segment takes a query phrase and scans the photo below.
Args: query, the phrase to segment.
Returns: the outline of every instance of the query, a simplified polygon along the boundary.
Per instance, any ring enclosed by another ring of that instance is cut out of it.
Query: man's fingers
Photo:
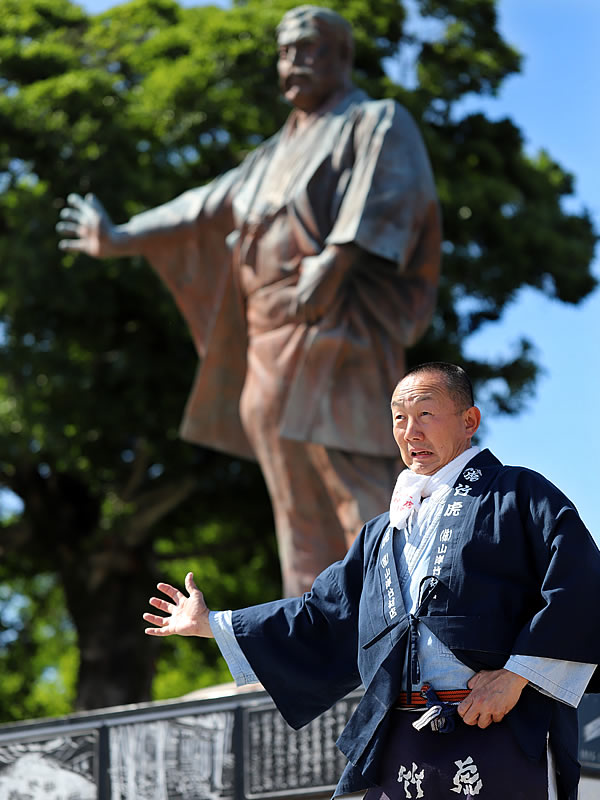
[[[174,610],[174,606],[166,601],[160,598],[154,597],[150,597],[149,604],[162,611],[172,614]]]
[[[476,725],[478,720],[479,714],[473,707],[472,702],[468,696],[457,706],[457,712],[466,724],[471,725]]]
[[[169,620],[169,618],[154,614],[150,612],[145,612],[143,615],[143,619],[153,624],[161,627],[165,625]]]
[[[158,590],[169,596],[176,604],[182,601],[185,597],[179,590],[172,586],[168,584],[162,582],[157,584]]]
[[[164,637],[170,635],[169,630],[153,627],[150,628],[145,628],[144,631],[147,635]]]
[[[160,597],[150,597],[149,604],[167,615],[163,616],[149,612],[143,614],[143,619],[157,627],[146,629],[146,633],[156,636],[167,636],[175,634],[186,636],[198,636],[209,638],[213,636],[209,622],[209,612],[201,592],[196,586],[191,572],[186,575],[185,584],[186,590],[190,593],[190,597],[169,584],[163,583],[157,584],[158,589],[172,599],[172,603]]]
[[[143,619],[155,627],[150,627],[145,629],[145,633],[149,635],[160,636],[167,636],[172,634],[168,627],[169,618],[164,617],[147,612],[143,614]]]
[[[466,724],[472,726],[476,725],[481,728],[488,727],[495,718],[495,713],[493,714],[480,702],[474,701],[473,696],[469,695],[457,706],[457,712]],[[500,719],[502,718],[503,714],[500,714]]]
[[[198,587],[196,586],[192,572],[188,572],[186,576],[185,581],[185,587],[189,595],[194,591],[198,591]]]
[[[461,714],[462,719],[465,724],[472,726],[477,726],[481,728],[486,728],[492,723],[492,715],[487,712],[480,712],[474,705],[465,712],[466,713]]]
[[[478,672],[470,678],[467,684],[468,688],[472,689],[476,688],[481,685],[487,683],[492,677],[492,671],[484,670]]]
[[[464,718],[465,715],[468,711],[472,704],[472,699],[468,696],[461,701],[457,707],[457,711],[460,716]]]

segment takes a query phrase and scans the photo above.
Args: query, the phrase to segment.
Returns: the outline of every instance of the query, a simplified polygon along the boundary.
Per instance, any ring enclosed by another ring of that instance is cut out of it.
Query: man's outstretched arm
[[[161,592],[168,596],[170,600],[154,597],[150,597],[150,605],[166,613],[167,617],[149,612],[143,615],[144,620],[154,626],[145,629],[146,634],[154,636],[169,636],[175,634],[185,636],[195,636],[207,638],[214,638],[209,621],[210,611],[205,602],[203,594],[197,587],[194,581],[193,573],[186,574],[185,585],[188,596],[169,584],[160,583],[156,586]]]

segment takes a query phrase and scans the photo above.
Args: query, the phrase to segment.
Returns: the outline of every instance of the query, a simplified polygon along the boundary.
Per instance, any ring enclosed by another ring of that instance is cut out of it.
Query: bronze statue
[[[387,508],[400,463],[387,422],[391,392],[404,371],[404,351],[425,331],[434,307],[439,268],[440,220],[432,174],[421,136],[407,111],[392,100],[374,101],[350,82],[354,40],[347,21],[329,9],[303,5],[285,14],[278,28],[278,69],[282,93],[294,107],[283,128],[225,175],[115,227],[93,195],[70,197],[57,229],[68,236],[60,246],[99,257],[143,254],[168,286],[189,326],[202,362],[186,407],[181,432],[185,439],[260,462],[273,505],[285,594],[295,596],[308,589],[321,569],[342,556],[364,522]]]

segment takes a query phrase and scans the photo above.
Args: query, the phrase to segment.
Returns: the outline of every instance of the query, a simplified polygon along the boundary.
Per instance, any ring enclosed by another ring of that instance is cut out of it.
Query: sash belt
[[[409,708],[425,707],[428,703],[425,693],[430,687],[425,684],[419,692],[412,692],[409,700],[407,692],[401,692],[397,698],[396,707]],[[436,690],[437,698],[441,701],[447,703],[459,703],[469,695],[470,689],[457,689],[455,690]]]

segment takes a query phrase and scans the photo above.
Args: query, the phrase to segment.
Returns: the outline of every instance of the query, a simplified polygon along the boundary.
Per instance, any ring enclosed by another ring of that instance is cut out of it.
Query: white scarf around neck
[[[480,448],[473,446],[462,453],[432,475],[425,475],[417,474],[406,468],[399,474],[392,495],[390,506],[390,524],[393,528],[400,529],[404,528],[410,515],[419,509],[423,498],[429,496],[441,485],[452,485],[463,467],[476,455],[480,452]]]

